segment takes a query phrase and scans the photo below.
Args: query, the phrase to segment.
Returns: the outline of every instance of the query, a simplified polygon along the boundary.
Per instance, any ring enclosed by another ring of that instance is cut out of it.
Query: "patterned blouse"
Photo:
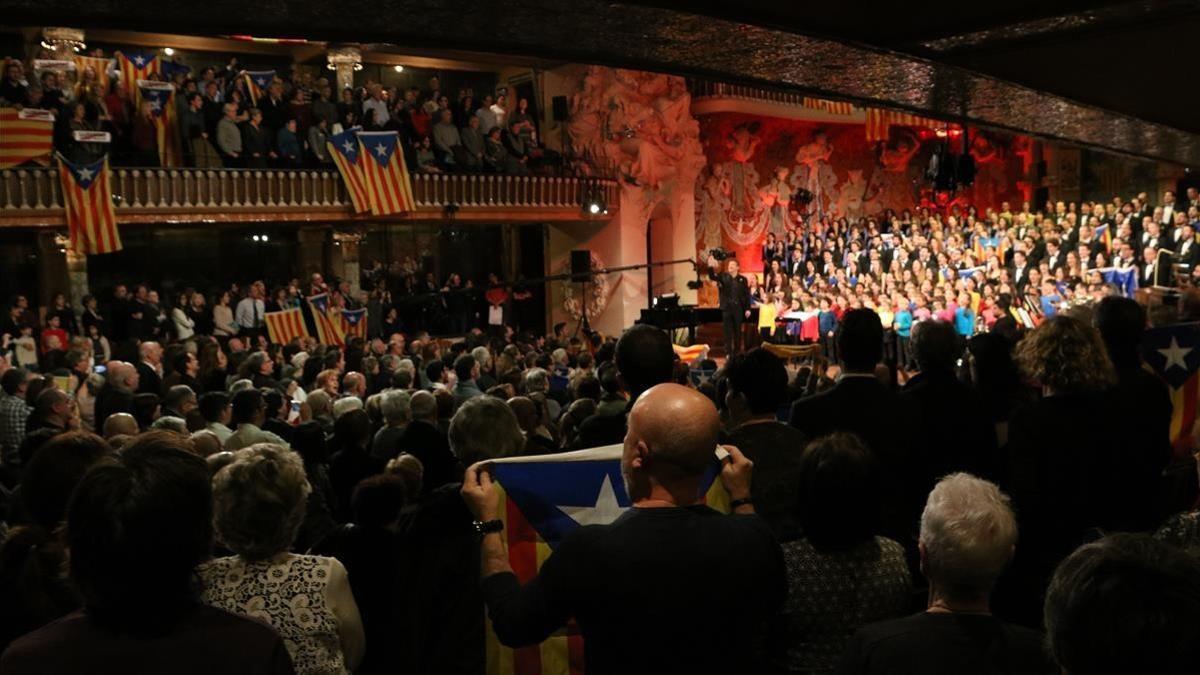
[[[850,638],[857,629],[867,624],[904,615],[908,609],[912,585],[902,546],[891,539],[876,537],[848,550],[832,552],[818,551],[806,538],[782,544],[790,594],[773,633],[771,657],[777,667],[786,672],[827,673],[835,669]]]
[[[1154,534],[1155,538],[1178,548],[1196,557],[1200,557],[1200,512],[1194,512],[1180,513],[1168,518],[1160,528]]]
[[[263,622],[275,628],[283,640],[293,662],[297,675],[341,675],[347,672],[341,647],[337,620],[326,600],[326,589],[334,566],[342,566],[336,559],[318,556],[289,554],[265,561],[249,562],[238,556],[218,558],[198,568],[203,583],[202,600],[206,604]]]

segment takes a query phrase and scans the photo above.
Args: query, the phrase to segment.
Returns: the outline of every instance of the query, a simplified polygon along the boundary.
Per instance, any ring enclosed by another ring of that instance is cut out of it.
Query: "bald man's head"
[[[646,498],[655,484],[672,491],[679,486],[685,490],[697,482],[713,460],[720,427],[719,415],[711,400],[695,390],[676,384],[660,384],[649,389],[638,398],[631,410],[622,460],[622,468],[628,494],[633,501]]]
[[[125,413],[116,413],[109,416],[105,421],[103,425],[103,435],[105,439],[110,439],[115,436],[120,435],[127,435],[131,436],[135,435],[140,431],[136,420],[131,414]]]
[[[527,434],[537,429],[539,418],[537,407],[529,397],[519,396],[507,399],[507,404],[516,416],[520,427]]]
[[[126,389],[133,390],[137,388],[139,382],[139,378],[136,367],[127,362],[119,361],[109,361],[107,365],[107,372],[106,376],[108,384],[121,389]]]

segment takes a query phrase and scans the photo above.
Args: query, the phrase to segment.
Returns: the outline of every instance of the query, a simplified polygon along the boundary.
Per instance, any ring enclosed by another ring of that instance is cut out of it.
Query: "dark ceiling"
[[[1080,102],[1193,132],[1200,132],[1200,90],[1196,38],[1200,36],[1200,3],[1194,0],[1116,1],[1101,2],[1013,0],[977,2],[938,0],[915,3],[891,2],[863,2],[791,3],[768,0],[702,1],[630,0],[630,4],[680,10],[806,34],[845,40],[956,65]]]

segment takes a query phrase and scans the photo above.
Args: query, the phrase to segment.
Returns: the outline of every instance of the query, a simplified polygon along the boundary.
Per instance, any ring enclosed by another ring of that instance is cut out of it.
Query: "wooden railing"
[[[111,185],[117,212],[156,214],[164,213],[197,214],[265,211],[274,212],[341,212],[351,216],[350,202],[340,175],[334,171],[299,170],[199,169],[136,169],[118,168],[112,170]],[[463,209],[580,209],[586,200],[602,198],[611,209],[617,203],[617,185],[614,181],[560,177],[422,173],[411,176],[417,211],[441,212],[450,204]],[[8,216],[31,216],[63,209],[59,174],[50,168],[0,170],[0,223]]]

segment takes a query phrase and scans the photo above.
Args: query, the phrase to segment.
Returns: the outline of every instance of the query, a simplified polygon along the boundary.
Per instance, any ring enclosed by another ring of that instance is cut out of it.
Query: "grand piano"
[[[696,327],[705,323],[721,323],[721,309],[714,307],[699,307],[695,305],[682,305],[658,302],[655,307],[641,310],[641,316],[637,323],[651,325],[666,330],[688,329],[688,344],[695,344]]]

